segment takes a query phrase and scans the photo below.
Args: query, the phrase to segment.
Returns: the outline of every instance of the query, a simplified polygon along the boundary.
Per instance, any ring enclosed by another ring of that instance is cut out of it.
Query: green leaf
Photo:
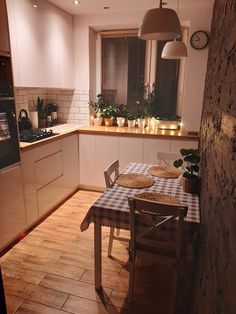
[[[183,162],[183,160],[181,159],[177,160],[175,160],[173,164],[174,166],[174,167],[178,168],[182,166]]]
[[[197,165],[192,165],[191,168],[192,171],[197,172],[199,171],[199,166]]]

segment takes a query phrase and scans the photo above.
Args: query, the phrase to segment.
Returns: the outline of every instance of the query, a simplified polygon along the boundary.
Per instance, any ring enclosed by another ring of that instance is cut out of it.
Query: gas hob
[[[42,129],[34,129],[30,130],[26,130],[20,131],[20,142],[26,142],[30,143],[41,140],[45,138],[51,137],[56,135],[59,133],[54,133],[53,130],[49,129],[50,130]]]

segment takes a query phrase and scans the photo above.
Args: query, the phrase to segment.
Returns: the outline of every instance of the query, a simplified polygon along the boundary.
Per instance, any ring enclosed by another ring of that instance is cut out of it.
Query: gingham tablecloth
[[[181,185],[181,179],[166,179],[155,177],[154,176],[155,182],[152,187],[141,189],[135,189],[125,188],[115,184],[113,187],[106,190],[91,207],[80,226],[82,232],[89,228],[90,222],[96,222],[103,226],[112,227],[129,230],[129,214],[128,197],[143,192],[153,192],[172,195],[179,199],[182,204],[188,206],[188,211],[185,220],[189,226],[198,225],[200,222],[199,197],[200,196],[183,192],[183,189]],[[129,163],[124,172],[125,173],[137,173],[148,174],[147,169],[154,165],[138,163]]]

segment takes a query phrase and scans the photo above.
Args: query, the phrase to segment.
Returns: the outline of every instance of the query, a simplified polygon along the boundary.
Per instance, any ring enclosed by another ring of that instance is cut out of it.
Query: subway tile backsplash
[[[37,97],[43,98],[45,103],[54,103],[58,105],[58,118],[59,122],[66,123],[70,123],[84,125],[89,125],[89,104],[88,106],[89,98],[89,91],[85,90],[73,90],[55,89],[20,87],[16,87],[15,90],[16,111],[18,117],[20,109],[25,109],[29,112],[29,104],[37,100]]]

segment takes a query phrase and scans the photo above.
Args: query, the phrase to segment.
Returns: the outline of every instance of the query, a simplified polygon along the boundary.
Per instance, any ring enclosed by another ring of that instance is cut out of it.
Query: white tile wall
[[[29,112],[29,105],[32,101],[36,101],[38,96],[43,99],[46,104],[52,102],[58,104],[58,118],[60,122],[66,123],[70,123],[84,125],[89,125],[89,91],[85,90],[75,90],[53,89],[31,88],[26,87],[24,88],[15,88],[15,95],[17,116],[21,109],[25,109]]]

